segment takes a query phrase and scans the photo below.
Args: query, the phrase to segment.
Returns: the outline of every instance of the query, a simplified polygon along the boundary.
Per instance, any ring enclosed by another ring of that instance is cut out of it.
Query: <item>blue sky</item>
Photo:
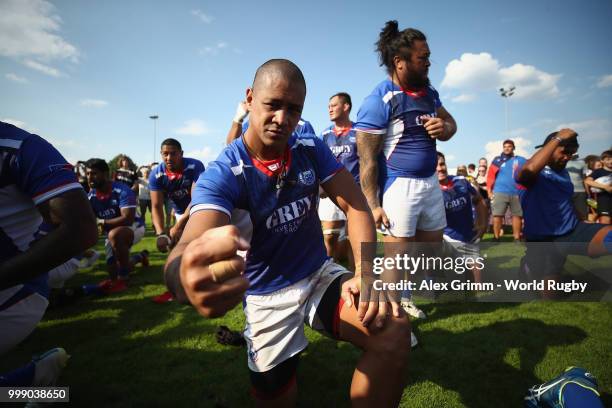
[[[430,77],[448,111],[457,119],[459,131],[451,141],[439,145],[452,167],[499,153],[503,138],[515,138],[518,152],[530,156],[546,134],[563,126],[575,127],[581,137],[581,154],[598,153],[612,146],[612,54],[610,50],[612,1],[452,1],[424,2],[404,1],[256,1],[85,1],[1,0],[0,5],[0,119],[13,122],[52,141],[69,161],[97,156],[107,159],[124,152],[140,164],[158,160],[159,147],[153,147],[153,122],[148,115],[158,114],[157,141],[173,136],[181,141],[186,155],[212,161],[220,151],[237,104],[251,82],[256,68],[267,59],[281,57],[293,60],[304,72],[308,89],[303,116],[311,122],[318,133],[329,125],[327,102],[330,95],[343,90],[353,95],[354,118],[362,101],[385,76],[373,48],[384,22],[390,19],[398,19],[400,28],[415,27],[425,32],[433,55]],[[499,96],[498,87],[516,85],[516,93],[508,102],[508,132],[506,128],[504,99]]]

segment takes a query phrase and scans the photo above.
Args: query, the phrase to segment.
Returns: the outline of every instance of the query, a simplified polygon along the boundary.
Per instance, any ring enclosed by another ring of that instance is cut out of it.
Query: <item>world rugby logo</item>
[[[315,177],[313,171],[309,169],[303,172],[302,172],[298,175],[298,179],[299,183],[300,183],[307,186],[313,185],[315,181]]]

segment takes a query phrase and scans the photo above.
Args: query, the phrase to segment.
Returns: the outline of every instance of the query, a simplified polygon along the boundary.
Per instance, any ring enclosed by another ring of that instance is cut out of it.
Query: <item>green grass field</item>
[[[72,356],[58,384],[70,387],[71,404],[79,407],[102,406],[124,407],[141,406],[175,406],[238,407],[251,405],[245,349],[217,345],[214,335],[217,325],[224,324],[235,330],[243,329],[244,320],[240,305],[221,319],[204,319],[190,307],[176,304],[156,305],[150,298],[162,292],[162,267],[166,257],[154,251],[154,238],[149,230],[146,237],[133,250],[150,249],[151,265],[132,274],[129,291],[105,297],[81,299],[72,305],[50,310],[34,333],[0,362],[0,373],[23,364],[36,354],[56,346],[63,346]],[[519,407],[527,387],[551,379],[571,364],[585,367],[598,377],[604,405],[612,405],[612,303],[533,302],[522,303],[429,303],[419,302],[428,315],[428,320],[412,322],[421,345],[410,354],[408,383],[403,395],[401,407]],[[360,352],[348,344],[335,342],[307,329],[311,344],[302,357],[298,374],[299,406],[349,406],[348,391],[353,368]],[[81,271],[68,285],[105,280],[104,264],[101,259],[93,268]],[[506,253],[504,262],[517,263],[519,258],[513,253]]]

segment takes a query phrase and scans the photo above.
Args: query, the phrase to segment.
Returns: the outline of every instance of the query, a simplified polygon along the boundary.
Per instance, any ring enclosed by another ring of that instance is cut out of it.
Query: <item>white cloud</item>
[[[485,146],[485,156],[490,164],[494,157],[500,155],[502,151],[503,143],[504,139],[500,139],[502,140],[498,140],[487,142]],[[511,137],[515,144],[515,155],[519,155],[525,157],[530,157],[531,153],[527,149],[531,147],[532,142],[524,137]]]
[[[610,75],[605,75],[600,78],[597,84],[598,89],[599,88],[603,88],[612,86],[612,74],[608,74]]]
[[[612,121],[608,118],[596,118],[583,121],[565,123],[559,124],[556,130],[559,130],[563,128],[569,128],[574,130],[579,134],[578,138],[579,144],[581,140],[587,141],[600,140],[608,141],[612,140]]]
[[[203,162],[207,166],[209,162],[215,160],[219,153],[220,152],[214,151],[210,146],[206,146],[201,149],[197,150],[189,151],[184,154],[185,157],[194,158],[199,160]]]
[[[199,54],[204,55],[218,55],[221,50],[226,49],[229,45],[225,42],[221,41],[216,44],[211,46],[206,46],[199,49]],[[235,48],[233,52],[236,52]]]
[[[204,23],[209,24],[215,19],[211,16],[206,14],[200,10],[196,9],[191,11],[191,14],[196,17]]]
[[[44,0],[1,0],[0,5],[0,56],[12,58],[23,63],[31,68],[52,76],[60,76],[56,69],[48,66],[47,63],[54,60],[68,60],[74,63],[78,62],[79,52],[76,47],[64,39],[60,33],[62,21],[56,13],[55,7],[50,3]]]
[[[108,102],[103,100],[93,99],[83,99],[79,101],[81,106],[89,107],[100,108],[104,107],[108,105]]]
[[[17,74],[11,73],[7,73],[6,75],[5,73],[5,78],[12,81],[20,83],[28,83],[28,80],[24,77],[18,76]]]
[[[49,66],[33,60],[28,59],[24,61],[24,65],[25,65],[30,68],[38,71],[50,76],[57,77],[63,76],[61,72],[55,68]]]
[[[518,63],[508,67],[502,67],[497,60],[493,58],[491,54],[483,52],[479,54],[465,53],[458,59],[451,60],[445,70],[445,76],[440,86],[466,92],[487,92],[496,91],[501,87],[515,86],[516,90],[513,98],[520,99],[547,98],[559,96],[557,83],[561,76],[560,74],[552,74],[539,70],[534,66]]]
[[[175,133],[181,135],[189,135],[198,136],[206,134],[210,132],[210,130],[202,120],[196,119],[192,119],[186,121],[182,127],[175,129]]]
[[[461,94],[457,96],[452,98],[451,97],[451,101],[457,103],[465,103],[470,102],[476,99],[476,95],[474,94]]]

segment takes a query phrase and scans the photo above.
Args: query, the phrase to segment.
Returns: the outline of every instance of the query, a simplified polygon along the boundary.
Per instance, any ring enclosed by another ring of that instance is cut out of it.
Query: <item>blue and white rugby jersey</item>
[[[327,146],[318,137],[298,137],[294,134],[289,138],[286,158],[287,174],[282,187],[277,190],[278,176],[249,155],[241,137],[229,145],[199,178],[193,193],[191,213],[206,210],[216,210],[231,216],[236,209],[248,212],[253,229],[249,250],[246,259],[246,275],[251,284],[247,294],[266,294],[291,285],[315,272],[327,259],[317,208],[319,185],[333,176],[344,167],[335,159]],[[282,172],[282,164],[274,169]]]
[[[183,158],[183,170],[180,172],[170,172],[166,167],[165,163],[159,164],[151,173],[149,177],[149,187],[150,191],[163,191],[171,201],[171,203],[177,214],[182,215],[190,204],[192,183],[196,181],[200,175],[205,170],[202,162],[196,159],[187,158]]]
[[[579,223],[575,210],[572,197],[574,192],[573,184],[566,168],[557,172],[546,165],[538,175],[535,183],[528,188],[520,185],[519,193],[524,219],[524,236],[529,240],[549,239],[567,234],[574,230]],[[518,173],[526,163],[522,162],[513,174],[517,183]]]
[[[447,222],[447,226],[444,230],[444,234],[456,240],[463,242],[470,242],[475,238],[474,223],[474,215],[472,209],[472,196],[479,194],[464,176],[448,176],[448,184],[444,185],[440,185],[443,195]]]
[[[88,197],[94,213],[98,219],[111,219],[121,217],[121,208],[136,208],[137,205],[136,194],[124,183],[116,181],[112,183],[111,193],[105,194],[93,188],[89,192]],[[144,222],[140,215],[136,213],[134,221],[134,226],[143,226]],[[111,231],[109,227],[105,226],[105,232]]]
[[[351,121],[351,127],[343,130],[338,131],[334,124],[324,130],[321,135],[321,139],[327,144],[338,161],[343,164],[352,175],[356,182],[359,183],[359,159],[356,142],[354,125]]]
[[[359,110],[355,126],[355,130],[377,135],[383,137],[383,153],[386,160],[387,179],[384,185],[386,190],[396,177],[425,178],[432,176],[435,172],[437,163],[436,141],[427,134],[423,125],[423,118],[436,117],[437,109],[442,106],[438,93],[431,85],[416,92],[403,90],[391,80],[387,79],[376,86],[372,93],[365,99]]]
[[[8,123],[0,122],[0,263],[28,250],[33,242],[37,239],[40,226],[43,220],[36,206],[56,196],[73,189],[82,189],[76,178],[71,166],[53,146],[37,135],[33,135]],[[47,275],[43,274],[23,286],[47,296]]]
[[[313,127],[310,122],[302,118],[301,117],[293,133],[298,136],[309,136],[316,135]],[[242,129],[242,133],[245,133],[249,126],[248,120],[243,122]]]

